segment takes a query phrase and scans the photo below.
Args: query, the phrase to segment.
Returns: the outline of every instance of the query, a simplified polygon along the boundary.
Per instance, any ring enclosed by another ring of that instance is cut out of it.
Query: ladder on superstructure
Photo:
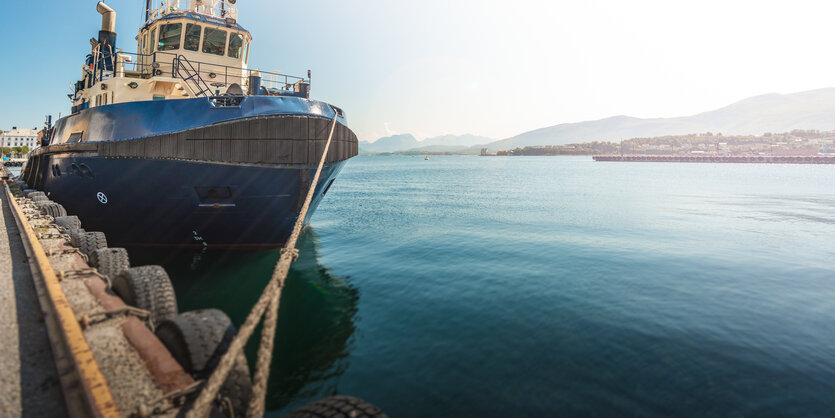
[[[182,55],[175,58],[174,72],[181,78],[186,85],[196,97],[204,96],[208,97],[211,93],[211,90],[207,83],[201,78],[199,71],[195,69],[191,62],[187,58]]]

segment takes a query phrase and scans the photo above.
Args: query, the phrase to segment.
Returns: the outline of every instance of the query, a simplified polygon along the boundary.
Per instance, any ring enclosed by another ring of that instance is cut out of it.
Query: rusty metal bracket
[[[134,316],[141,320],[154,332],[153,324],[150,322],[151,315],[149,311],[130,306],[126,306],[124,307],[108,311],[101,312],[90,315],[85,315],[80,318],[79,322],[84,330],[85,329],[90,326],[112,319],[119,316]]]
[[[89,259],[87,255],[83,253],[77,248],[71,248],[67,249],[64,249],[56,251],[50,250],[45,252],[47,256],[56,256],[74,254],[78,254],[83,258],[85,262],[89,262]]]
[[[31,211],[25,212],[23,213],[27,215],[32,214],[31,216],[27,216],[28,221],[29,220],[42,219],[52,221],[55,219],[50,216],[44,214],[39,211]]]
[[[64,234],[46,233],[40,233],[39,235],[38,233],[38,238],[42,240],[43,239],[59,239],[63,238],[67,240],[68,236]]]
[[[202,387],[205,382],[204,380],[199,380],[182,389],[168,393],[154,400],[147,404],[142,405],[137,409],[136,416],[141,416],[148,417],[154,415],[164,415],[176,408],[181,408],[186,402],[189,396],[197,393]]]
[[[58,281],[62,281],[66,279],[73,279],[77,278],[81,279],[86,278],[90,276],[96,276],[106,283],[109,289],[111,284],[110,280],[107,276],[103,275],[95,268],[91,267],[85,269],[73,270],[69,270],[61,271],[57,272]],[[75,253],[75,251],[66,250],[71,253]],[[73,249],[77,251],[79,249]]]

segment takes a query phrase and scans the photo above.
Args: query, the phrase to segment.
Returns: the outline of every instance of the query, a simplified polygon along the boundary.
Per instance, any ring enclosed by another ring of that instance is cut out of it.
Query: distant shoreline
[[[767,133],[760,135],[738,135],[726,136],[719,133],[705,133],[628,139],[619,142],[597,141],[556,145],[529,146],[503,150],[498,150],[484,146],[476,146],[463,150],[430,152],[416,149],[379,153],[364,153],[360,155],[403,155],[407,156],[458,155],[503,156],[596,156],[610,155],[690,157],[715,156],[754,157],[805,157],[835,155],[835,131],[804,130],[796,129],[789,132],[779,133]]]
[[[593,156],[595,162],[660,162],[683,163],[715,163],[756,164],[822,164],[831,165],[835,164],[835,156],[757,156],[751,155],[747,156],[715,155],[689,156],[653,155],[610,155],[606,156]]]

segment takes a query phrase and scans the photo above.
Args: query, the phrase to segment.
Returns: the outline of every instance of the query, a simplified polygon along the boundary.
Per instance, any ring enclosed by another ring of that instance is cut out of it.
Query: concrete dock
[[[8,198],[5,193],[0,193],[2,212],[0,219],[0,341],[0,370],[0,416],[7,417],[29,416],[46,417],[57,417],[66,416],[65,406],[60,383],[34,285],[23,243],[12,213]]]
[[[70,244],[66,232],[32,200],[23,196],[20,186],[10,183],[0,183],[3,215],[0,221],[0,332],[3,343],[0,347],[0,417],[38,416],[103,417],[159,415],[172,417],[178,413],[185,392],[196,384],[142,319],[142,312],[131,308],[109,290],[109,279],[88,264],[88,257]]]

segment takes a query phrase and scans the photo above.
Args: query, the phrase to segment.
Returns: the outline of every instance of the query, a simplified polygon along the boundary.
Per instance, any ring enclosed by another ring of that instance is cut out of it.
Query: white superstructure
[[[309,97],[310,72],[306,78],[248,68],[249,53],[252,40],[250,33],[238,24],[236,0],[162,0],[158,9],[149,8],[154,2],[147,0],[146,21],[135,38],[137,53],[128,53],[116,46],[115,10],[99,1],[96,9],[102,16],[102,26],[98,39],[91,39],[92,50],[83,63],[81,78],[74,86],[74,92],[69,95],[73,105],[72,114],[91,108],[131,102],[188,99],[203,97],[240,96],[246,94],[283,95]]]
[[[75,92],[71,97],[74,106],[73,113],[84,108],[136,101],[185,99],[224,93],[234,84],[245,90],[248,86],[248,76],[252,73],[247,67],[251,34],[237,24],[236,0],[164,0],[157,9],[148,10],[147,20],[136,37],[137,53],[127,53],[116,47],[115,11],[100,1],[96,9],[103,15],[102,30],[82,69],[82,79],[75,85]],[[288,82],[288,77],[281,77],[281,87]]]
[[[19,129],[15,127],[11,130],[0,134],[0,147],[12,148],[15,147],[27,147],[31,150],[39,147],[38,138],[38,131],[35,129]]]

